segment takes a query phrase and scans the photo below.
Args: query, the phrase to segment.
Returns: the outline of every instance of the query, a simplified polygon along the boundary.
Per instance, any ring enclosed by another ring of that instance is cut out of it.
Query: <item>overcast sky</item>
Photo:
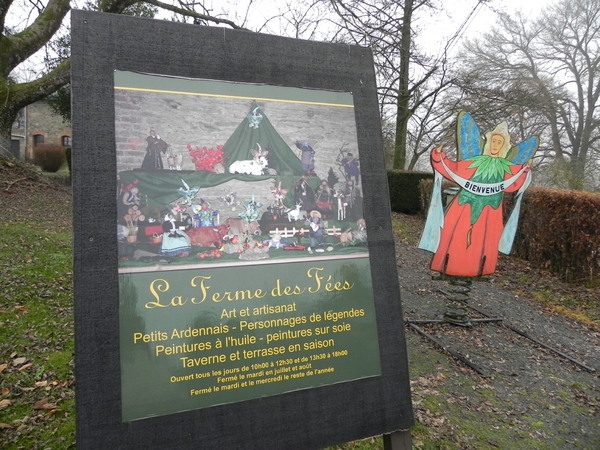
[[[420,45],[427,45],[430,52],[437,52],[445,45],[449,37],[454,35],[464,21],[468,19],[470,14],[480,0],[443,0],[444,11],[426,18],[420,23],[422,30],[418,37]],[[534,15],[546,5],[551,4],[555,0],[491,0],[491,6],[480,5],[467,22],[462,37],[475,37],[486,29],[494,20],[495,13],[492,8],[499,11],[511,12],[521,8],[524,13]],[[235,4],[239,5],[235,10],[239,16],[231,18],[240,24],[247,5],[250,1],[255,5],[264,5],[265,16],[272,16],[274,12],[274,6],[284,7],[286,3],[282,0],[231,0],[224,2],[217,0],[212,0],[213,12],[218,13],[220,8],[230,7]],[[11,6],[7,20],[7,24],[21,27],[31,21],[31,3],[27,0],[16,0]],[[34,76],[39,63],[35,60],[21,66],[20,81],[25,81]],[[459,41],[454,46],[455,50],[461,45]],[[256,18],[257,23],[263,23],[260,18]],[[211,7],[211,0],[206,3]],[[30,66],[31,74],[26,68]],[[256,14],[256,9],[251,10]],[[73,7],[77,7],[74,3]]]
[[[540,10],[555,0],[493,0],[489,6],[481,5],[475,9],[475,13],[471,14],[479,0],[443,0],[445,12],[429,19],[427,24],[423,23],[426,28],[420,37],[420,42],[432,49],[442,48],[447,39],[457,31],[463,22],[467,21],[461,39],[476,37],[487,30],[494,21],[496,15],[495,11],[512,13],[519,9],[528,16],[535,17]],[[456,42],[455,48],[460,47],[460,42]]]

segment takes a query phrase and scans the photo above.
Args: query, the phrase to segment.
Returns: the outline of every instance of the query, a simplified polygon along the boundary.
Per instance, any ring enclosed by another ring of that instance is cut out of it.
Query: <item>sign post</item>
[[[396,441],[407,444],[407,430],[413,423],[406,352],[372,59],[368,49],[74,10],[72,17],[73,158],[77,409],[77,441],[80,448],[317,448],[384,433],[387,449]]]

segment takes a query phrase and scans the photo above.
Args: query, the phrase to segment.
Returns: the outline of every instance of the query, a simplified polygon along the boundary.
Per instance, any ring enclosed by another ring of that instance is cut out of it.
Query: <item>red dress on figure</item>
[[[491,197],[478,196],[480,201],[486,203],[472,225],[472,212],[473,204],[468,201],[460,201],[460,192],[452,201],[445,214],[439,245],[431,263],[431,269],[447,275],[471,277],[486,275],[493,273],[496,267],[498,256],[498,247],[504,227],[501,196],[494,201]],[[457,161],[449,160],[444,152],[439,153],[434,150],[431,155],[432,167],[446,179],[453,180],[441,163],[442,157],[446,166],[454,173],[470,181],[475,175],[478,168],[468,168],[473,162],[469,160]],[[504,192],[515,192],[522,186],[529,170],[525,170],[517,180],[506,188]],[[505,180],[510,178],[525,166],[516,164],[508,166],[511,172],[503,175]],[[501,178],[487,182],[501,182]],[[494,195],[503,196],[502,192]]]

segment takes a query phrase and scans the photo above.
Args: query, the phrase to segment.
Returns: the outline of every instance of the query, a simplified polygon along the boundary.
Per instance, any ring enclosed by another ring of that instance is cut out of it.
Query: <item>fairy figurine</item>
[[[434,253],[430,269],[445,275],[465,277],[479,277],[493,273],[496,267],[499,252],[506,254],[510,253],[516,229],[522,196],[531,182],[530,161],[539,146],[539,137],[533,136],[516,145],[512,145],[506,122],[501,123],[483,135],[469,113],[461,112],[458,116],[456,137],[457,141],[457,161],[451,161],[441,147],[433,148],[430,159],[434,170],[434,188],[425,227],[418,247]],[[441,187],[442,177],[459,185],[458,193],[444,212],[442,206]],[[503,196],[505,192],[517,193],[514,207],[505,225],[503,222]]]

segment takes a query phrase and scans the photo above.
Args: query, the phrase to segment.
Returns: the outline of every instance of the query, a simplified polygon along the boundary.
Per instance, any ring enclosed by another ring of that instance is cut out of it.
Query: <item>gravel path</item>
[[[502,318],[501,322],[476,323],[469,328],[445,324],[423,324],[418,326],[447,348],[457,351],[481,370],[483,376],[457,359],[448,357],[441,347],[407,326],[406,330],[416,418],[430,426],[439,425],[441,435],[459,442],[459,448],[523,448],[566,449],[571,448],[600,449],[600,333],[558,315],[550,313],[532,301],[501,287],[494,278],[488,282],[475,282],[472,286],[470,304],[491,317]],[[432,254],[415,248],[414,240],[396,238],[396,249],[400,287],[405,319],[413,321],[440,319],[444,313],[445,297],[440,291],[449,288],[447,281],[434,281],[429,266]],[[463,424],[468,424],[470,420],[480,421],[480,426],[489,427],[489,437],[478,443],[456,431]],[[519,330],[583,364],[588,370],[518,334],[509,327]],[[423,355],[436,360],[438,365],[423,363]],[[441,425],[431,417],[443,418]],[[416,220],[398,215],[399,220]],[[483,317],[473,311],[472,318]]]

